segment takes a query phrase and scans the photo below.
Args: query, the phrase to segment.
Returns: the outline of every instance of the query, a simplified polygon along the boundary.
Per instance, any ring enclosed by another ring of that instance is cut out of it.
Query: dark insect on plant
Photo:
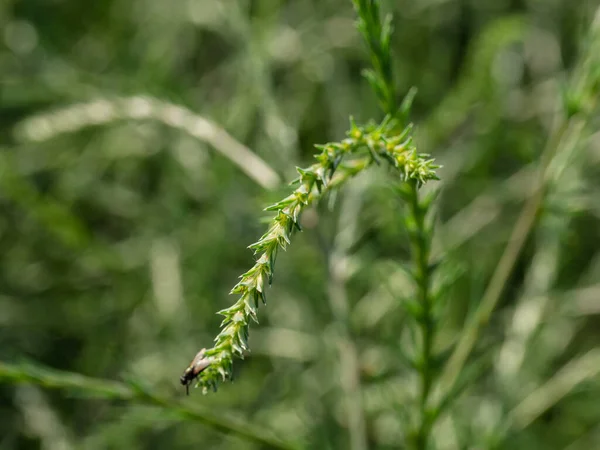
[[[210,358],[205,357],[206,348],[201,349],[194,358],[189,366],[184,372],[180,379],[181,384],[186,387],[186,395],[189,395],[189,386],[200,374],[204,370],[211,364]]]

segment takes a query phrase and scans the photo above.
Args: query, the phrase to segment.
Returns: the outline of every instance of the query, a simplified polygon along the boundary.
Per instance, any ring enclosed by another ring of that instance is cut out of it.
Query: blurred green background
[[[285,182],[295,178],[295,167],[312,164],[313,144],[343,139],[350,114],[359,122],[381,118],[376,100],[360,71],[370,64],[349,0],[292,1],[164,0],[1,0],[0,11],[0,362],[41,366],[107,380],[133,380],[170,399],[185,396],[178,378],[198,349],[210,346],[221,322],[216,313],[234,301],[227,293],[254,261],[248,248],[264,231],[264,206],[288,194]],[[413,113],[420,151],[430,153],[441,163],[435,253],[443,256],[448,283],[436,349],[442,354],[461,332],[464,320],[479,303],[533,182],[565,81],[580,56],[598,1],[576,0],[417,0],[383,2],[383,9],[394,13],[393,49],[399,93],[418,87]],[[409,257],[401,201],[388,186],[393,175],[377,167],[350,182],[346,189],[304,215],[305,230],[278,259],[269,305],[259,311],[261,323],[251,328],[251,356],[235,363],[235,381],[204,397],[195,389],[185,403],[212,413],[243,420],[284,440],[311,449],[356,449],[352,433],[365,431],[368,448],[403,449],[407,414],[417,381],[404,362],[408,329],[400,299],[408,284],[400,264]],[[433,449],[600,449],[600,135],[594,118],[561,163],[560,177],[553,181],[540,216],[513,271],[493,318],[480,336],[469,385],[435,429]],[[0,385],[0,449],[258,449],[262,446],[139,402],[97,399],[72,389],[53,390],[12,381]],[[533,409],[518,410],[520,402],[534,392]]]

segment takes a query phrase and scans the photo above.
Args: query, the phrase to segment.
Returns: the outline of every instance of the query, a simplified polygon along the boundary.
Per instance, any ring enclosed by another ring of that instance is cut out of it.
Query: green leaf
[[[397,115],[398,119],[404,124],[408,121],[409,115],[415,98],[418,91],[417,87],[411,87],[408,92],[403,99],[398,110]]]

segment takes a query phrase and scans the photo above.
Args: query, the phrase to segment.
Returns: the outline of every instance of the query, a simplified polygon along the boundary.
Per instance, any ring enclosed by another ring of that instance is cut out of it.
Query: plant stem
[[[420,450],[426,449],[428,445],[431,422],[428,410],[428,403],[434,378],[433,355],[433,345],[435,334],[435,319],[432,306],[432,299],[430,294],[431,272],[429,263],[431,246],[431,233],[426,224],[427,206],[420,204],[417,186],[409,182],[407,188],[407,193],[409,208],[409,219],[415,227],[409,227],[411,241],[414,278],[416,283],[419,312],[417,318],[417,325],[420,331],[420,347],[417,359],[417,366],[420,378],[419,407],[419,414],[415,440],[415,447]]]
[[[428,203],[421,203],[419,199],[419,183],[412,180],[403,181],[400,191],[403,198],[410,205],[407,221],[411,242],[411,252],[413,264],[413,275],[417,288],[417,314],[416,321],[421,337],[421,344],[417,364],[420,380],[419,407],[418,424],[413,436],[413,443],[418,450],[425,450],[428,445],[432,419],[428,412],[428,403],[434,378],[433,355],[432,356],[435,331],[435,321],[430,293],[431,277],[431,268],[429,264],[432,234],[426,223],[426,217],[429,207]],[[366,72],[365,75],[379,99],[382,110],[388,115],[404,121],[415,91],[409,92],[403,105],[398,109],[397,96],[392,69],[390,44],[391,36],[391,17],[387,17],[385,21],[381,20],[378,0],[353,0],[359,18],[358,27],[366,41],[372,61],[373,69]]]
[[[136,384],[105,380],[85,376],[75,373],[65,372],[32,365],[17,365],[0,362],[0,382],[21,383],[35,384],[50,389],[59,389],[72,390],[87,397],[133,401],[152,406],[157,406],[184,419],[195,421],[201,423],[227,435],[232,435],[253,442],[266,448],[282,450],[291,450],[296,448],[289,444],[284,443],[273,437],[266,430],[260,430],[250,424],[231,418],[215,414],[197,406],[194,407],[172,398],[160,396],[149,391]]]

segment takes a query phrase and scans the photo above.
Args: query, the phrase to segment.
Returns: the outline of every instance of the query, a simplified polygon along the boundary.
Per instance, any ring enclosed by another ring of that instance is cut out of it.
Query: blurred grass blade
[[[530,394],[509,413],[509,421],[514,429],[522,429],[528,426],[542,414],[558,402],[581,383],[600,374],[600,349],[597,348],[592,350],[580,357],[571,361],[561,369],[549,380]]]
[[[85,103],[76,104],[60,109],[32,116],[16,125],[16,138],[30,142],[40,142],[49,140],[61,134],[77,132],[88,127],[104,125],[119,121],[136,120],[155,120],[192,136],[207,143],[237,166],[258,184],[267,189],[273,189],[279,185],[280,177],[266,162],[234,138],[226,131],[215,123],[196,114],[188,108],[146,96],[135,96],[112,99],[104,98]]]
[[[148,405],[158,406],[169,412],[174,413],[182,419],[196,421],[228,435],[235,435],[268,448],[284,450],[292,450],[293,446],[281,442],[273,437],[265,430],[259,430],[251,425],[235,419],[212,413],[196,405],[192,407],[179,400],[157,395],[138,382],[124,383],[88,377],[78,374],[50,369],[37,365],[25,364],[17,365],[0,362],[0,382],[33,384],[52,389],[70,390],[85,397],[126,400]]]

